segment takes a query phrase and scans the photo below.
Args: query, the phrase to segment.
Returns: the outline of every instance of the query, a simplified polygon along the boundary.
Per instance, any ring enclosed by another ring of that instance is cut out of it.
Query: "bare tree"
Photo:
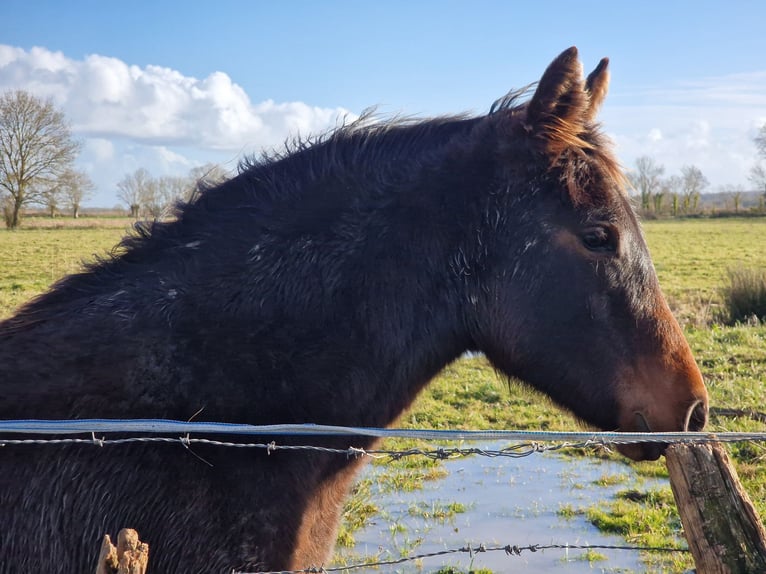
[[[762,192],[760,198],[759,204],[762,211],[766,202],[766,162],[761,162],[754,165],[750,170],[749,179],[754,185],[756,189]]]
[[[766,159],[766,122],[761,127],[758,133],[754,139],[758,152],[762,158]]]
[[[763,190],[764,195],[766,196],[766,164],[762,163],[758,163],[751,168],[749,176],[749,180],[755,185],[758,190]]]
[[[23,207],[31,203],[42,203],[44,192],[56,186],[56,182],[63,172],[71,166],[79,150],[79,143],[73,140],[70,129],[63,113],[55,108],[51,100],[42,100],[25,91],[18,90],[5,92],[0,97],[0,192],[7,228],[12,229],[19,225]]]
[[[696,211],[700,195],[708,186],[709,182],[700,169],[693,165],[686,165],[681,168],[681,175],[683,198],[683,205],[684,211],[688,213]]]
[[[762,212],[766,206],[766,124],[764,122],[754,140],[757,150],[763,161],[758,162],[750,169],[749,179],[762,194],[759,201],[759,207]]]
[[[82,201],[90,197],[95,187],[93,182],[86,172],[71,169],[64,173],[61,179],[62,198],[66,206],[71,209],[73,218],[78,218]]]
[[[39,196],[35,202],[43,206],[46,210],[51,218],[55,217],[63,198],[61,183],[62,174],[58,179],[49,183],[49,184],[39,191]]]
[[[140,215],[140,210],[143,203],[151,192],[148,188],[151,184],[152,178],[150,173],[144,168],[140,168],[131,174],[126,174],[122,180],[117,185],[118,190],[117,197],[128,205],[130,212],[130,216],[137,219]]]
[[[209,163],[191,169],[189,173],[189,178],[187,194],[179,199],[187,202],[191,201],[204,189],[218,185],[229,179],[229,175],[223,167],[218,164]]]
[[[742,195],[744,191],[742,185],[728,185],[728,184],[721,187],[721,192],[726,194],[731,201],[731,205],[732,205],[735,213],[738,213],[741,205]]]
[[[676,217],[678,209],[678,199],[679,191],[682,186],[682,181],[680,177],[676,175],[672,175],[662,180],[660,186],[660,191],[655,195],[655,210],[659,212],[664,198],[669,198],[671,203],[671,214]],[[656,199],[659,196],[659,203]]]
[[[166,190],[168,209],[168,211],[172,210],[179,202],[187,201],[190,195],[190,178],[182,176],[174,176],[165,178],[164,186]]]
[[[147,194],[143,202],[145,210],[155,219],[161,219],[170,215],[176,203],[181,200],[188,192],[189,183],[188,178],[176,176],[165,176],[152,180],[151,185],[147,186]]]
[[[664,166],[657,164],[650,156],[642,156],[636,159],[636,167],[635,171],[629,172],[628,176],[633,187],[639,192],[641,200],[641,208],[648,211],[652,205],[652,196],[659,190],[661,183],[661,177],[664,172]]]

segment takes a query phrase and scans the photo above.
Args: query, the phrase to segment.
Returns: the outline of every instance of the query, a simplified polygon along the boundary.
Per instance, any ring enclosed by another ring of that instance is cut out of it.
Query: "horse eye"
[[[589,250],[602,252],[607,251],[615,251],[616,247],[613,240],[613,236],[608,228],[600,226],[586,229],[582,235],[582,240],[584,244]]]

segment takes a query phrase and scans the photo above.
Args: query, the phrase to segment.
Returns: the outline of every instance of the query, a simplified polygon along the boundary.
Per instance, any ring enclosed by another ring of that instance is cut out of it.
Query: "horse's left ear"
[[[586,114],[586,121],[593,122],[607,94],[610,77],[608,67],[609,62],[608,58],[603,58],[595,69],[588,76],[586,82],[586,90],[589,96],[589,105]]]
[[[582,69],[576,48],[572,47],[559,55],[547,68],[538,84],[537,88],[526,108],[525,128],[542,145],[543,151],[552,158],[556,157],[566,149],[572,147],[588,147],[580,137],[586,130],[586,125],[592,122],[606,94],[608,84],[607,59],[602,60],[594,72],[589,75],[587,81],[583,80]]]

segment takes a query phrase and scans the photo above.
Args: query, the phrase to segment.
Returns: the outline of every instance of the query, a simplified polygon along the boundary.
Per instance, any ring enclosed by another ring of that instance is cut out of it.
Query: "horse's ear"
[[[572,47],[559,55],[548,67],[544,73],[533,96],[527,105],[525,128],[543,143],[544,151],[555,157],[571,145],[581,145],[580,135],[584,130],[588,117],[591,99],[585,87],[582,74],[582,67],[579,61],[577,49]],[[599,86],[601,77],[600,73],[596,79]]]
[[[594,121],[597,114],[607,94],[609,82],[608,58],[603,58],[595,69],[588,76],[586,83],[586,90],[589,96],[589,105],[586,114],[586,121]]]

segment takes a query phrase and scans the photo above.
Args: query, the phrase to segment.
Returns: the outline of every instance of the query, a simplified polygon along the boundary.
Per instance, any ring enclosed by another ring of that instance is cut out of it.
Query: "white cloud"
[[[626,168],[632,168],[637,157],[647,155],[666,167],[666,175],[678,174],[682,166],[691,164],[699,167],[711,182],[710,192],[725,184],[749,186],[748,172],[757,159],[753,138],[766,119],[766,72],[699,79],[693,82],[682,82],[661,90],[655,89],[632,93],[613,93],[607,101],[602,118],[607,131],[616,143],[618,155]],[[646,126],[653,126],[647,132]]]
[[[178,165],[186,169],[190,169],[194,164],[186,157],[164,146],[157,146],[156,150],[158,158],[167,165]]]
[[[114,144],[109,140],[101,138],[89,138],[84,141],[83,150],[89,153],[96,161],[108,161],[114,158]]]
[[[204,79],[188,77],[175,70],[159,66],[133,67],[118,59],[92,54],[81,60],[73,60],[60,53],[37,47],[28,51],[0,44],[0,89],[24,89],[43,97],[51,97],[65,112],[77,134],[103,139],[120,138],[155,145],[187,146],[196,148],[235,151],[247,146],[269,147],[280,144],[287,136],[326,129],[334,124],[336,117],[350,113],[342,108],[316,108],[300,102],[276,103],[270,100],[253,104],[245,92],[223,72],[214,72]]]
[[[24,89],[40,97],[49,97],[65,112],[75,135],[84,141],[78,164],[90,174],[97,186],[97,194],[90,204],[111,206],[116,203],[114,192],[116,183],[127,173],[143,166],[154,175],[184,174],[196,165],[217,161],[230,170],[242,154],[281,145],[287,138],[324,131],[336,125],[338,118],[355,116],[343,108],[319,108],[300,102],[276,102],[269,100],[253,103],[243,89],[224,72],[216,71],[202,79],[186,76],[175,70],[160,66],[138,67],[115,58],[94,54],[77,60],[39,46],[28,50],[0,44],[0,90]]]
[[[652,128],[649,132],[647,136],[648,140],[652,142],[657,142],[662,140],[663,138],[662,132],[660,129],[656,128]]]

